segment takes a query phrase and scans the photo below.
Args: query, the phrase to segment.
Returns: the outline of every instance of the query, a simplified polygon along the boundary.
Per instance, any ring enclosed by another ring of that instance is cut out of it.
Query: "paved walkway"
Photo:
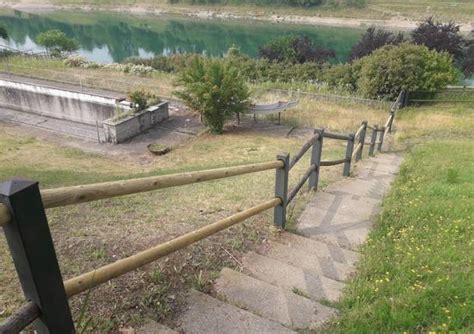
[[[337,314],[336,310],[323,304],[327,301],[335,301],[339,299],[346,282],[354,272],[359,253],[358,248],[366,239],[372,223],[379,210],[384,195],[398,172],[402,157],[395,154],[381,154],[375,158],[370,158],[360,162],[356,169],[355,177],[346,178],[315,194],[298,220],[295,234],[284,232],[278,240],[267,242],[258,253],[248,252],[243,260],[243,267],[241,272],[226,268],[222,270],[215,284],[217,298],[192,290],[189,295],[187,308],[179,318],[177,332],[187,333],[293,333],[299,330],[318,329]],[[150,323],[139,333],[167,333],[161,325]],[[170,334],[175,331],[166,329]]]

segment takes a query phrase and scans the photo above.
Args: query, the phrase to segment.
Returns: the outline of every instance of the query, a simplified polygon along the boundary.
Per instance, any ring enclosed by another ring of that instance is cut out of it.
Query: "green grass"
[[[474,252],[474,165],[472,161],[474,154],[474,143],[472,139],[444,140],[422,144],[408,154],[390,194],[384,203],[382,214],[363,249],[363,255],[357,275],[348,286],[345,296],[340,303],[341,315],[329,332],[340,333],[385,333],[447,331],[470,333],[474,332],[474,300],[472,296],[474,289],[474,272],[473,268]]]

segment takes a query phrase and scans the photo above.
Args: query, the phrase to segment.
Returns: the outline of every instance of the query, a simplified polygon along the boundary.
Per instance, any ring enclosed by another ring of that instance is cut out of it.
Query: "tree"
[[[321,63],[325,62],[330,58],[335,57],[335,51],[331,49],[317,48],[308,36],[299,37],[293,36],[283,36],[270,42],[259,49],[259,56],[273,62],[285,62],[293,64],[297,63],[302,64],[306,62],[310,62]]]
[[[357,59],[362,58],[370,54],[374,51],[386,45],[397,45],[404,42],[405,38],[403,33],[394,34],[394,33],[374,28],[376,27],[369,27],[357,44],[356,43],[351,50],[349,58],[351,61]]]
[[[8,39],[8,33],[6,29],[2,26],[0,26],[0,38],[7,39]]]
[[[77,50],[78,46],[77,42],[73,39],[67,37],[63,31],[57,30],[49,30],[39,34],[36,38],[37,43],[47,49],[47,52],[53,56],[61,56],[63,52],[69,53]]]
[[[224,62],[217,59],[205,59],[195,58],[190,65],[180,73],[178,82],[183,85],[184,89],[174,94],[182,99],[188,107],[200,113],[204,122],[212,132],[218,134],[222,133],[225,119],[236,113],[243,113],[248,109],[250,92],[237,67],[231,62]]]
[[[440,53],[434,50],[430,50],[426,47],[407,43],[403,43],[398,46],[389,45],[381,48],[375,51],[370,55],[356,62],[353,66],[360,66],[357,83],[358,90],[365,96],[369,98],[377,98],[394,99],[403,90],[411,92],[421,91],[435,92],[458,79],[456,70],[453,66],[452,56],[445,52]]]
[[[416,29],[412,31],[411,36],[414,43],[419,45],[423,45],[427,47],[431,50],[435,50],[439,52],[445,51],[452,55],[457,62],[463,58],[463,48],[465,41],[460,32],[460,26],[451,21],[448,23],[444,24],[440,22],[434,22],[431,17],[419,25]]]
[[[462,64],[462,68],[465,76],[468,77],[474,75],[474,39],[472,39],[466,42],[466,48],[464,58]]]

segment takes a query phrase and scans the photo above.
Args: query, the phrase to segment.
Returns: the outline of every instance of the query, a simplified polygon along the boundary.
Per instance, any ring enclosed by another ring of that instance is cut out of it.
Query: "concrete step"
[[[316,301],[323,300],[335,301],[339,299],[342,290],[345,284],[329,278],[309,272],[305,270],[268,257],[263,256],[253,252],[248,252],[243,259],[243,264],[246,273],[260,280],[285,289],[289,291],[293,291],[298,290],[310,298]]]
[[[181,332],[188,334],[210,334],[255,333],[280,333],[285,334],[290,333],[294,333],[293,331],[272,320],[265,319],[252,313],[214,298],[210,296],[194,290],[191,290],[187,300],[188,302],[188,308],[178,317],[179,328]]]
[[[348,279],[351,274],[355,272],[355,267],[339,263],[323,257],[319,257],[312,253],[307,253],[302,250],[293,248],[277,242],[272,241],[268,241],[265,248],[262,248],[261,255],[286,263],[317,275],[319,275],[339,281],[344,281]]]
[[[306,298],[285,290],[281,288],[264,282],[228,268],[223,268],[215,286],[217,293],[227,301],[237,306],[268,319],[276,321],[295,330],[309,329],[313,330],[319,328],[336,314],[336,310],[332,308],[325,306]]]
[[[177,334],[180,333],[174,330],[173,330],[168,327],[158,323],[152,320],[151,320],[147,322],[144,325],[136,331],[136,334]]]
[[[360,197],[365,197],[376,200],[381,200],[386,192],[389,188],[390,184],[390,180],[382,179],[376,179],[366,180],[355,178],[348,178],[329,187],[324,191],[327,193],[331,193],[337,195],[341,195],[348,194]]]
[[[342,248],[334,245],[298,235],[293,233],[283,233],[277,241],[289,247],[297,249],[322,257],[333,260],[333,261],[353,266],[358,261],[359,253]]]

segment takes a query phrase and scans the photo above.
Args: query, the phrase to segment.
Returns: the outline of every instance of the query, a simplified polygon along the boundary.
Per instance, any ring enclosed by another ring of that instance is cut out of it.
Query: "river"
[[[333,62],[342,62],[346,60],[352,46],[356,43],[363,31],[360,29],[320,26],[299,25],[252,21],[211,20],[164,16],[152,16],[105,12],[57,11],[34,14],[13,10],[0,10],[0,25],[6,26],[10,39],[6,41],[0,39],[0,44],[25,51],[45,51],[34,42],[37,34],[50,29],[60,29],[78,42],[80,46],[79,53],[89,59],[101,63],[120,62],[131,56],[146,57],[177,52],[186,52],[203,53],[214,56],[221,56],[233,45],[239,47],[243,53],[256,57],[260,46],[275,38],[285,35],[308,35],[318,46],[335,49],[337,57]]]

